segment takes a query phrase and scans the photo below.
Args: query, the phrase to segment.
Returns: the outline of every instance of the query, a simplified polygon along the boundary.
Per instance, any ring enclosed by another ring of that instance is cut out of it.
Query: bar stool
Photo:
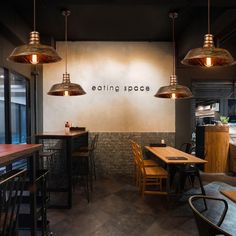
[[[43,152],[39,152],[39,161],[40,169],[51,169],[51,168],[53,164],[56,153],[56,151],[41,151]]]
[[[73,185],[75,185],[76,180],[81,180],[81,182],[85,189],[85,194],[86,192],[88,203],[90,200],[90,193],[93,189],[93,178],[96,179],[96,173],[95,160],[94,153],[97,146],[98,134],[96,134],[93,139],[89,148],[86,148],[86,147],[72,153],[72,169]]]
[[[26,176],[26,170],[24,169],[22,170],[14,170],[7,172],[4,174],[0,176],[0,235],[3,236],[16,235],[18,228],[18,223],[19,213],[21,202],[23,192],[25,176]]]
[[[76,154],[76,153],[83,156],[89,156],[89,151],[91,151],[90,154],[90,164],[91,172],[95,180],[96,180],[96,173],[95,156],[95,150],[97,147],[98,139],[99,135],[97,133],[92,140],[91,143],[90,147],[80,147],[78,152],[73,153]]]
[[[47,178],[49,171],[47,170],[37,170],[34,185],[36,192],[36,198],[37,206],[36,210],[37,226],[37,232],[41,235],[50,235],[49,222],[47,218],[47,208],[49,200],[49,197],[47,193]],[[30,194],[30,190],[32,187],[31,183],[29,181],[29,176],[26,175],[23,194],[21,203],[22,207],[20,210],[19,215],[18,227],[21,231],[23,233],[28,234],[28,232],[31,228],[30,221],[31,216],[29,213]]]

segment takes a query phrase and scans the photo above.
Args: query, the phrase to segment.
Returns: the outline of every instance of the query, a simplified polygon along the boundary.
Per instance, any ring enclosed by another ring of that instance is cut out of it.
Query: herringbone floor
[[[94,235],[99,236],[150,236],[154,235],[173,236],[198,235],[194,219],[187,203],[187,197],[183,198],[176,198],[168,200],[163,196],[146,196],[144,200],[139,196],[137,188],[132,183],[121,178],[116,179],[103,178],[95,181],[91,202],[88,204],[83,192],[78,186],[73,195],[73,209],[65,210],[48,209],[48,217],[50,221],[50,228],[54,236],[90,236]],[[236,178],[222,175],[203,175],[203,179],[205,184],[215,181],[221,181],[236,186]],[[218,194],[218,183],[206,186],[206,192],[210,191],[210,194]],[[233,222],[229,222],[229,226],[236,223],[236,215],[227,217]],[[231,211],[229,214],[236,214],[236,213]],[[235,209],[232,202],[230,204]]]

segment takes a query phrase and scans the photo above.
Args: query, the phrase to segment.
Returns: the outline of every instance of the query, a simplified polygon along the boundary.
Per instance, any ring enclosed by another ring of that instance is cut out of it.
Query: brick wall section
[[[104,176],[120,176],[118,175],[133,177],[133,160],[131,146],[129,140],[130,138],[137,142],[143,147],[152,143],[158,143],[163,138],[168,145],[173,146],[175,145],[175,133],[168,133],[146,132],[101,132],[97,133],[91,132],[89,134],[89,144],[96,133],[99,135],[98,140],[97,147],[95,151],[95,158],[97,175]]]

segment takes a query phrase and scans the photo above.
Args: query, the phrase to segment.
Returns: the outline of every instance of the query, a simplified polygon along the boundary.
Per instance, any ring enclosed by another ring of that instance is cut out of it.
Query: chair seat
[[[50,157],[54,155],[55,154],[57,153],[54,151],[52,152],[40,152],[39,155],[41,157]]]
[[[81,152],[85,152],[89,151],[90,148],[87,146],[82,146],[84,147],[80,147],[79,150]]]
[[[158,164],[153,160],[143,160],[143,163],[145,167],[151,166],[149,167],[154,166],[158,166]]]
[[[164,168],[160,167],[145,167],[145,170],[146,178],[151,177],[149,178],[157,177],[161,177],[161,176],[165,178],[167,178],[168,174],[168,173]]]

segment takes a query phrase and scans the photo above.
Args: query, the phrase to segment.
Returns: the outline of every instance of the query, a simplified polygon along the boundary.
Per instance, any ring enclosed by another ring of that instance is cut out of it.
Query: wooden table
[[[40,144],[0,144],[0,166],[5,166],[10,164],[15,161],[22,159],[28,158],[29,162],[28,161],[29,167],[28,171],[29,175],[29,180],[31,185],[35,185],[34,184],[36,176],[35,159],[36,153],[40,150],[41,146]],[[35,236],[36,234],[37,227],[36,222],[37,222],[36,211],[36,194],[33,190],[30,193],[30,203],[31,225],[31,236]]]
[[[192,155],[179,150],[169,146],[163,147],[155,147],[145,146],[145,148],[149,151],[154,154],[154,156],[161,160],[163,162],[167,165],[167,169],[169,176],[167,183],[167,188],[169,193],[170,191],[170,168],[169,170],[170,165],[189,164],[203,164],[207,163],[207,161],[199,158]],[[195,169],[198,171],[198,168]],[[180,160],[183,159],[185,160]],[[171,156],[171,160],[170,158]]]
[[[88,132],[86,131],[75,131],[69,132],[61,131],[58,131],[54,132],[46,132],[38,134],[35,135],[36,139],[36,143],[40,143],[40,141],[50,139],[57,139],[62,140],[65,145],[65,151],[66,169],[67,179],[68,185],[64,188],[60,188],[49,189],[49,191],[54,192],[66,192],[68,195],[67,200],[67,204],[62,205],[60,204],[50,204],[50,207],[59,208],[71,208],[72,206],[72,152],[77,149],[81,146],[87,146],[88,144]]]
[[[225,196],[231,200],[235,203],[236,203],[236,190],[232,190],[226,189],[224,190],[220,190],[221,193]]]

